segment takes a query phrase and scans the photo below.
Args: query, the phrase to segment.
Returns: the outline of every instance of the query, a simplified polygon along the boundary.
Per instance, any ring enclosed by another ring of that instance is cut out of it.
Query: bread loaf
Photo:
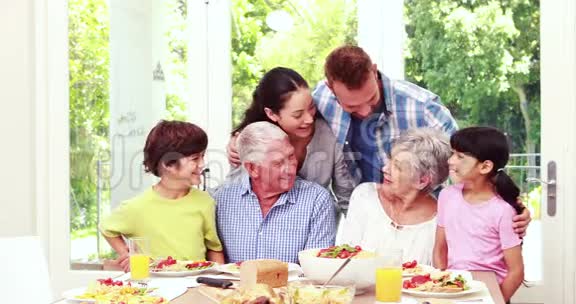
[[[258,284],[266,284],[273,288],[285,286],[287,285],[288,275],[288,264],[281,261],[275,260],[249,260],[242,263],[240,267],[240,284],[244,287],[249,287]]]

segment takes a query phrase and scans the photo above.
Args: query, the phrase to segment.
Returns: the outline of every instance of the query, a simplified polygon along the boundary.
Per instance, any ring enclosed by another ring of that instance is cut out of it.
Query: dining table
[[[494,304],[505,304],[496,276],[493,272],[471,271],[474,280],[481,281],[486,285],[489,296]],[[215,304],[215,301],[201,292],[198,287],[193,288],[189,288],[186,293],[185,293],[169,302],[172,304],[188,304],[192,303],[197,304]],[[375,295],[373,289],[359,295],[355,296],[353,304],[372,304],[377,303],[375,300]],[[463,303],[478,304],[482,303],[489,304],[489,302],[487,302],[481,298],[477,298],[480,300],[476,301],[464,300]]]
[[[473,304],[506,304],[500,289],[496,276],[493,272],[481,271],[470,271],[473,280],[482,282],[487,287],[479,293],[470,295],[462,298],[455,298],[452,303]],[[172,304],[215,304],[219,302],[204,291],[206,286],[201,285],[187,288],[184,292],[169,301]],[[373,288],[355,296],[352,304],[377,304]],[[407,297],[418,301],[402,302],[403,303],[421,303],[428,299],[423,299]],[[58,300],[53,304],[63,304],[70,303],[65,300]],[[126,273],[116,278],[126,277]],[[189,279],[196,280],[193,277]]]

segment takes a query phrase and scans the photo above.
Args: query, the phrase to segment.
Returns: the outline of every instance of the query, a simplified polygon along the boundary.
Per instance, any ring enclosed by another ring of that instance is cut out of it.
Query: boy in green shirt
[[[207,193],[191,187],[201,183],[201,175],[204,165],[204,155],[208,141],[206,133],[199,127],[191,123],[175,121],[161,121],[149,132],[144,149],[144,165],[146,171],[159,177],[160,181],[139,195],[122,203],[101,223],[100,230],[113,249],[117,252],[119,257],[117,261],[125,271],[129,270],[128,247],[123,238],[145,237],[150,240],[151,257],[162,257],[171,256],[176,259],[191,260],[209,260],[224,264],[222,246],[217,234],[215,220],[215,202]]]

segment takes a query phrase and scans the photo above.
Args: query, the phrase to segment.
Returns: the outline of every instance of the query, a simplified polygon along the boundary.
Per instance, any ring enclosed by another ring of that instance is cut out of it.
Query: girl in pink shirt
[[[512,218],[525,208],[518,203],[519,189],[503,169],[509,158],[508,142],[506,136],[497,129],[486,127],[471,127],[457,131],[450,140],[453,153],[448,162],[450,177],[454,184],[441,191],[438,200],[438,210],[436,238],[434,250],[434,267],[442,269],[451,269],[485,271],[492,271],[497,275],[504,298],[507,302],[519,287],[524,278],[524,270],[520,237],[514,232]]]

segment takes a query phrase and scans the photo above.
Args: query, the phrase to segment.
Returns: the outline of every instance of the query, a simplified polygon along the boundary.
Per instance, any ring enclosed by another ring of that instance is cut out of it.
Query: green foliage
[[[187,63],[188,53],[188,43],[186,26],[187,8],[186,0],[173,0],[164,2],[166,13],[168,16],[165,20],[167,27],[166,31],[164,35],[168,46],[168,54],[163,66],[165,77],[166,101],[166,111],[165,118],[171,120],[181,120],[186,121],[188,116],[186,104],[188,100],[185,98],[192,98],[188,83]]]
[[[70,74],[69,83],[70,105],[70,171],[71,231],[87,229],[95,232],[98,213],[97,206],[98,192],[97,185],[98,173],[97,169],[99,160],[102,166],[100,174],[101,182],[100,199],[105,204],[109,203],[109,176],[107,162],[110,157],[109,126],[110,115],[109,108],[109,85],[110,51],[109,44],[110,22],[109,8],[107,0],[70,0],[69,5],[69,68]],[[187,59],[186,14],[186,0],[164,1],[166,13],[170,16],[167,20],[167,28],[165,39],[168,45],[167,58],[163,64],[166,81],[166,118],[183,120],[187,117],[184,97],[190,96],[186,68]]]
[[[311,87],[315,86],[317,82],[323,78],[323,66],[325,58],[332,49],[345,43],[356,44],[357,21],[355,1],[345,0],[298,0],[286,1],[234,0],[233,5],[232,53],[233,71],[232,81],[233,85],[233,125],[237,125],[243,117],[244,111],[251,102],[252,94],[261,76],[265,71],[277,66],[285,66],[296,70],[306,79]],[[293,18],[294,24],[292,29],[288,32],[274,32],[266,25],[265,20],[269,12],[279,9],[286,10]]]
[[[114,260],[118,258],[118,254],[114,250],[110,250],[105,252],[97,254],[91,254],[88,256],[88,260],[90,261],[105,260]]]
[[[70,107],[70,196],[71,206],[70,221],[72,230],[96,225],[97,211],[97,160],[102,159],[109,159],[109,149],[108,131],[109,121],[109,65],[110,59],[108,46],[109,36],[109,14],[107,5],[105,0],[70,0],[69,5],[69,68],[70,72],[69,85]]]
[[[541,215],[541,205],[542,191],[542,187],[543,186],[539,185],[538,186],[532,189],[529,193],[525,194],[525,197],[523,198],[523,202],[525,202],[526,207],[529,208],[531,214],[533,219],[540,219]]]
[[[307,4],[307,9],[301,11],[310,13],[300,18],[296,18],[294,26],[290,32],[284,33],[269,32],[258,42],[257,55],[266,71],[276,66],[284,66],[294,68],[313,86],[320,80],[324,78],[323,67],[326,56],[336,47],[345,43],[350,36],[350,32],[356,33],[356,28],[347,28],[349,20],[355,20],[356,12],[353,7],[346,6],[344,0],[337,1],[333,0],[316,0]],[[292,15],[299,16],[294,12]]]
[[[512,138],[513,150],[525,152],[527,139],[539,142],[539,38],[539,9],[537,0],[488,0],[466,1],[440,0],[436,1],[418,0],[406,0],[407,33],[409,38],[406,65],[407,78],[440,95],[443,101],[451,110],[462,126],[483,124],[495,126],[507,131]],[[527,94],[530,134],[526,134],[526,119],[522,116],[517,89]]]

